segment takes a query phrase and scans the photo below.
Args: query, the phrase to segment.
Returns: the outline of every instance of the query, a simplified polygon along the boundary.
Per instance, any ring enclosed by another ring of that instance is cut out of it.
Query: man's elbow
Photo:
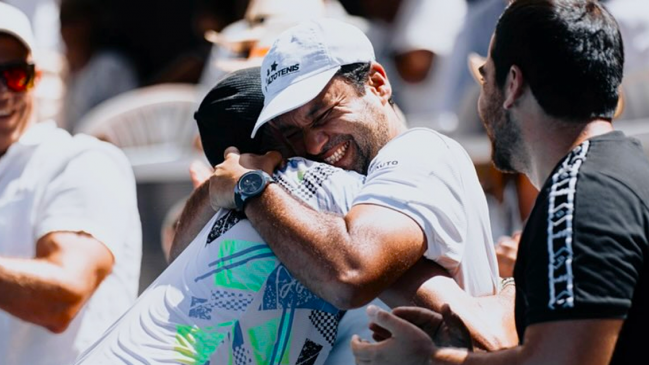
[[[361,307],[369,303],[379,295],[380,291],[375,289],[376,285],[366,281],[356,272],[345,275],[341,275],[337,277],[332,285],[328,285],[330,289],[331,293],[329,300],[332,305],[342,310],[349,310]]]
[[[51,332],[57,334],[63,333],[70,325],[88,299],[89,295],[86,294],[85,290],[77,290],[69,289],[60,294],[57,298],[53,298],[47,305],[47,309],[45,310],[41,319],[41,323],[37,323]]]

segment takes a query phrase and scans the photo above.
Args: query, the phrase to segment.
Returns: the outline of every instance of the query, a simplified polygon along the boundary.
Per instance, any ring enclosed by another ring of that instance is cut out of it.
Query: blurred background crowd
[[[466,64],[471,54],[486,55],[493,29],[506,4],[506,0],[109,0],[4,0],[24,11],[31,18],[38,48],[36,59],[41,68],[41,80],[36,91],[41,119],[52,119],[68,131],[89,133],[115,144],[125,152],[133,167],[138,185],[138,204],[143,226],[143,257],[140,290],[144,289],[166,266],[163,247],[171,238],[174,219],[193,187],[189,171],[191,162],[203,159],[192,114],[205,93],[230,71],[259,64],[276,36],[285,29],[305,19],[324,16],[342,19],[360,27],[372,41],[379,62],[385,66],[393,84],[395,101],[404,113],[410,127],[429,127],[454,137],[466,148],[475,163],[489,202],[494,240],[520,230],[537,193],[523,176],[504,175],[491,168],[490,146],[478,117],[476,107],[479,89]],[[611,0],[603,1],[619,22],[625,46],[624,108],[615,123],[634,136],[649,135],[649,2],[645,0]]]

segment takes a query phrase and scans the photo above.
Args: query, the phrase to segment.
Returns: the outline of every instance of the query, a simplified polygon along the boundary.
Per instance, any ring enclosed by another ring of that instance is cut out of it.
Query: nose
[[[322,131],[317,129],[310,129],[303,132],[304,134],[304,140],[305,146],[307,153],[311,155],[316,156],[324,152],[323,149],[329,139],[328,135]]]

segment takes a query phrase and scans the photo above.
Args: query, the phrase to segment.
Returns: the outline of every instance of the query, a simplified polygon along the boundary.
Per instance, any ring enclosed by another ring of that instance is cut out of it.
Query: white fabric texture
[[[497,293],[498,269],[490,226],[489,214],[485,197],[472,162],[465,150],[455,141],[429,129],[415,128],[402,134],[388,143],[370,164],[366,182],[353,204],[371,204],[388,207],[407,215],[417,222],[425,234],[427,241],[426,257],[447,269],[459,285],[470,295],[479,296]]]
[[[22,321],[4,312],[0,312],[0,358],[3,365],[24,364],[69,364],[133,303],[137,295],[141,255],[141,229],[135,194],[135,181],[127,160],[116,147],[87,136],[73,137],[50,121],[33,125],[0,159],[0,255],[7,257],[34,258],[37,240],[49,232],[63,231],[86,232],[108,247],[116,260],[112,271],[63,334],[54,334],[38,326]]]
[[[209,360],[211,364],[227,364],[231,355],[235,358],[234,364],[248,364],[253,357],[256,364],[294,363],[304,352],[306,342],[317,342],[313,347],[322,346],[321,352],[310,358],[315,365],[324,364],[334,341],[339,318],[331,305],[312,295],[303,294],[309,290],[293,279],[277,280],[282,266],[247,219],[231,211],[220,210],[206,225],[180,256],[160,275],[140,297],[135,305],[77,360],[77,364],[97,365],[106,364],[204,364]],[[346,214],[364,180],[363,176],[320,163],[295,158],[289,161],[284,170],[276,172],[274,177],[278,183],[314,209],[341,214]],[[269,303],[275,304],[277,292],[290,297],[292,292],[299,293],[300,303],[294,312],[291,304],[284,307],[288,314],[280,318]],[[339,345],[345,348],[335,350],[337,362],[328,364],[345,365],[354,363],[348,341]],[[288,337],[284,361],[272,356],[270,350],[282,335]],[[228,250],[233,242],[249,245],[243,250]],[[315,326],[311,315],[328,318]],[[285,318],[292,317],[291,324],[283,326],[274,323],[284,323]],[[216,272],[221,261],[228,264],[224,270]],[[359,322],[358,316],[353,316],[351,324],[348,328]],[[305,315],[299,309],[316,309]],[[273,328],[260,335],[259,328]],[[328,343],[321,341],[324,333],[328,334]],[[263,252],[265,256],[252,257],[253,253]],[[347,336],[355,330],[347,329]],[[367,327],[367,319],[362,326]]]

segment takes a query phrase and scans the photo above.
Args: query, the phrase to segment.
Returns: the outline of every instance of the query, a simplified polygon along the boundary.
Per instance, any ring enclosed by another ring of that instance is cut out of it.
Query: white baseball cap
[[[261,71],[262,90],[265,97],[264,106],[254,127],[251,137],[254,137],[258,129],[271,119],[304,105],[316,97],[325,87],[342,66],[355,63],[367,63],[375,60],[374,51],[370,41],[361,30],[352,25],[338,20],[323,18],[302,23],[287,30],[276,39],[262,63]]]
[[[7,33],[15,37],[25,45],[29,51],[29,52],[33,54],[35,49],[35,41],[30,22],[26,15],[22,11],[12,6],[2,2],[0,2],[0,33]]]

